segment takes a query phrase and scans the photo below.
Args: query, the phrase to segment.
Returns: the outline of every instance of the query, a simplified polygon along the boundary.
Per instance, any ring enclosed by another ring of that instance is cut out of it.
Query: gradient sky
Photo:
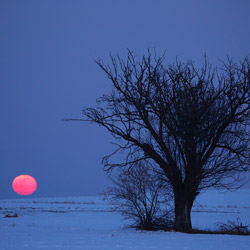
[[[18,198],[11,187],[12,180],[19,174],[28,174],[34,176],[38,183],[38,189],[32,196],[37,197],[93,195],[103,191],[108,183],[102,169],[101,158],[111,152],[113,148],[110,144],[112,137],[103,129],[93,124],[77,122],[62,122],[63,118],[81,118],[82,107],[95,106],[95,99],[111,89],[111,84],[104,73],[98,68],[93,59],[101,58],[108,63],[110,53],[125,56],[127,47],[140,56],[149,48],[154,49],[160,54],[166,49],[166,63],[173,63],[176,56],[181,60],[193,59],[199,66],[206,52],[209,61],[218,65],[218,59],[225,59],[227,54],[237,61],[250,54],[250,0],[244,0],[181,0],[150,0],[98,0],[22,0],[0,0],[0,164],[0,198]]]

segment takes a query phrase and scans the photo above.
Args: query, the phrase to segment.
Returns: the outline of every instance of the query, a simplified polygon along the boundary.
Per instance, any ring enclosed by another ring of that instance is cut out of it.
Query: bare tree
[[[113,171],[111,176],[112,184],[104,194],[107,199],[117,202],[119,210],[124,217],[134,223],[130,226],[137,229],[150,230],[156,230],[160,229],[167,230],[172,229],[173,225],[172,214],[172,195],[167,181],[144,162],[145,163],[140,162],[131,168],[121,168],[116,171]]]
[[[103,163],[107,170],[117,167],[132,166],[138,162],[147,160],[163,171],[173,190],[175,202],[175,223],[174,227],[176,231],[190,231],[192,227],[190,214],[195,199],[200,190],[215,187],[231,188],[233,184],[237,183],[239,174],[248,171],[250,158],[249,152],[250,83],[250,64],[248,58],[237,64],[228,59],[227,63],[222,63],[220,68],[213,67],[205,60],[204,64],[198,70],[192,62],[182,63],[177,61],[174,65],[164,66],[164,56],[158,57],[149,52],[138,61],[132,52],[128,50],[128,57],[124,60],[118,57],[111,56],[111,65],[105,65],[101,60],[97,61],[98,66],[104,71],[113,84],[113,91],[98,98],[98,108],[83,108],[83,114],[86,118],[77,120],[94,122],[107,129],[117,141],[117,150],[103,159]],[[123,162],[112,162],[112,156],[120,151],[127,152]]]

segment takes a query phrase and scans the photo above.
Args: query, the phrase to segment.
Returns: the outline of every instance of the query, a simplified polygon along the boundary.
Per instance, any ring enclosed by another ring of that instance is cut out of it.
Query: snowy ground
[[[123,228],[127,221],[122,220],[121,216],[113,210],[114,206],[94,196],[89,197],[20,199],[16,200],[0,200],[0,250],[15,249],[21,250],[26,249],[46,249],[50,250],[59,249],[114,250],[183,250],[219,250],[223,249],[228,250],[250,250],[250,236],[208,235],[194,235],[172,232],[144,232]],[[239,216],[243,224],[250,224],[250,190],[241,190],[234,193],[229,193],[221,194],[216,191],[210,191],[199,196],[193,208],[192,215],[193,227],[203,229],[215,228],[215,222],[225,222],[228,220],[236,220]],[[19,217],[9,218],[5,218],[6,213],[12,215],[17,213]]]

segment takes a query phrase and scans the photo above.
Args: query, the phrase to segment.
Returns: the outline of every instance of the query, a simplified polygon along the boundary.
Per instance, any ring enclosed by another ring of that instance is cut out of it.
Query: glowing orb
[[[19,175],[13,180],[12,185],[13,189],[17,194],[22,195],[29,195],[33,193],[36,189],[37,187],[37,183],[35,179],[31,176],[27,175]]]

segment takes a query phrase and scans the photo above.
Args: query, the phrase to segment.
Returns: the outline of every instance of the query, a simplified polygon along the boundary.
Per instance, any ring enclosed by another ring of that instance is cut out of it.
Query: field
[[[226,235],[187,234],[181,233],[160,231],[156,232],[137,231],[123,226],[129,222],[124,220],[115,209],[115,204],[110,204],[96,196],[88,196],[84,197],[50,198],[19,199],[13,200],[0,200],[0,250],[16,249],[20,250],[27,249],[46,249],[50,250],[59,249],[114,250],[154,250],[189,250],[250,250],[250,236]],[[207,229],[216,229],[216,222],[226,222],[230,220],[236,221],[239,217],[244,224],[250,224],[250,190],[245,189],[232,193],[219,193],[213,190],[200,195],[194,205],[192,212],[192,220],[194,228]]]

